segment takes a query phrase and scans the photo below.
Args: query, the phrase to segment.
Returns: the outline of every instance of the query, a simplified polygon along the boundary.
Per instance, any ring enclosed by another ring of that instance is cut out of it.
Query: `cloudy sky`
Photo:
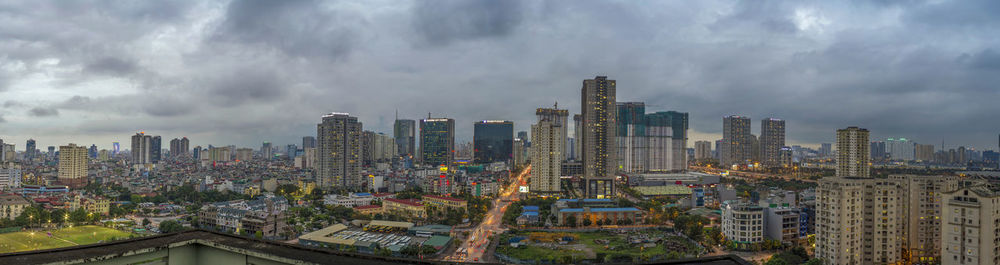
[[[1000,120],[1000,1],[755,1],[431,1],[355,1],[29,1],[0,3],[0,138],[23,149],[25,139],[36,138],[40,147],[73,143],[109,148],[112,141],[127,143],[130,135],[140,130],[169,139],[182,136],[192,138],[192,145],[236,145],[257,147],[265,140],[280,144],[299,143],[302,135],[314,135],[322,113],[349,112],[362,120],[366,129],[390,133],[396,109],[402,118],[455,117],[460,141],[470,140],[474,120],[513,119],[518,130],[526,130],[534,118],[534,109],[555,104],[579,113],[581,80],[603,74],[617,80],[618,101],[646,101],[648,111],[675,110],[690,113],[691,141],[720,139],[723,115],[751,115],[757,133],[760,119],[771,116],[787,120],[789,144],[815,145],[833,140],[835,129],[853,125],[871,129],[874,138],[905,137],[924,143],[970,146],[981,149],[996,149]]]

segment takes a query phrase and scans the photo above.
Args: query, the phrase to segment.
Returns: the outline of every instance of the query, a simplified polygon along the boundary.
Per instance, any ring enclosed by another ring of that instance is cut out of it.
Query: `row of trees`
[[[13,227],[17,226],[26,227],[32,227],[54,225],[58,226],[70,224],[78,225],[82,224],[98,222],[102,217],[101,213],[88,212],[81,207],[74,211],[70,211],[59,209],[48,210],[37,206],[29,206],[18,216],[13,219],[0,218],[0,227]]]

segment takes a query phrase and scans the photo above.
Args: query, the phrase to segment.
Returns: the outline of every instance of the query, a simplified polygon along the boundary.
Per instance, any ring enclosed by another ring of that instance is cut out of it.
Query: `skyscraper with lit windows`
[[[317,125],[317,153],[316,157],[317,177],[320,187],[327,189],[338,187],[354,190],[360,190],[363,184],[360,172],[361,166],[361,144],[362,124],[357,118],[345,113],[330,113],[322,117],[322,122]],[[270,149],[269,142],[266,149]]]
[[[618,172],[616,154],[617,113],[616,104],[616,81],[608,79],[604,76],[598,76],[593,79],[584,79],[581,91],[581,110],[582,136],[581,151],[584,168],[585,194],[587,198],[604,198],[614,196],[614,179]]]
[[[454,160],[455,154],[455,123],[454,119],[446,118],[429,118],[420,121],[420,157],[422,164],[430,166],[450,166]]]

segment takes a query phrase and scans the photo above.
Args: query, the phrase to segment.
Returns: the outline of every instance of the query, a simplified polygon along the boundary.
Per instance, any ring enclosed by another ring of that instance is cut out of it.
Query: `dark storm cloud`
[[[5,123],[6,121],[6,119],[5,119],[3,114],[0,114],[0,123]]]
[[[58,116],[59,113],[57,109],[53,108],[37,107],[33,108],[29,110],[29,115],[36,117],[41,117]]]
[[[1000,55],[1000,4],[996,1],[574,1],[294,1],[121,1],[0,2],[0,97],[4,99],[4,130],[58,134],[69,141],[80,135],[119,139],[134,130],[156,131],[159,135],[197,135],[196,144],[234,144],[257,146],[261,141],[298,142],[301,136],[313,134],[321,113],[348,111],[362,120],[366,130],[391,132],[391,121],[397,108],[402,118],[455,117],[460,142],[470,140],[473,120],[512,119],[520,132],[536,121],[532,110],[554,104],[578,114],[580,81],[601,74],[617,80],[619,101],[646,101],[648,111],[676,110],[690,112],[693,140],[714,140],[721,132],[721,116],[740,113],[753,117],[756,134],[760,119],[771,116],[787,119],[789,142],[812,144],[833,141],[834,129],[855,125],[872,129],[873,138],[906,137],[925,143],[951,142],[978,147],[993,147],[1000,125],[988,122],[999,111]],[[69,131],[28,123],[38,110],[81,122]]]
[[[304,0],[278,1],[258,0],[249,1],[233,1],[229,4],[224,21],[216,33],[218,39],[240,45],[247,44],[254,44],[276,49],[291,56],[309,59],[340,59],[348,55],[356,43],[358,35],[355,31],[359,23],[364,23],[360,17],[353,13],[327,9],[324,1]]]
[[[413,26],[424,42],[434,45],[444,45],[457,40],[464,40],[505,36],[510,34],[521,24],[525,11],[522,7],[522,1],[518,0],[504,1],[480,0],[462,1],[452,0],[444,1],[419,1],[414,4],[413,9],[414,18]]]

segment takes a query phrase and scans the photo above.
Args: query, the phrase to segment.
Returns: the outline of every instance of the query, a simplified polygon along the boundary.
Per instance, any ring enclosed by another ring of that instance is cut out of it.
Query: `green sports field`
[[[131,234],[127,232],[96,226],[77,226],[62,229],[31,232],[22,232],[6,233],[0,234],[0,253],[5,253],[44,249],[66,247],[97,243],[110,240],[114,238],[123,239],[128,238]],[[53,233],[51,237],[47,234],[49,232]]]

